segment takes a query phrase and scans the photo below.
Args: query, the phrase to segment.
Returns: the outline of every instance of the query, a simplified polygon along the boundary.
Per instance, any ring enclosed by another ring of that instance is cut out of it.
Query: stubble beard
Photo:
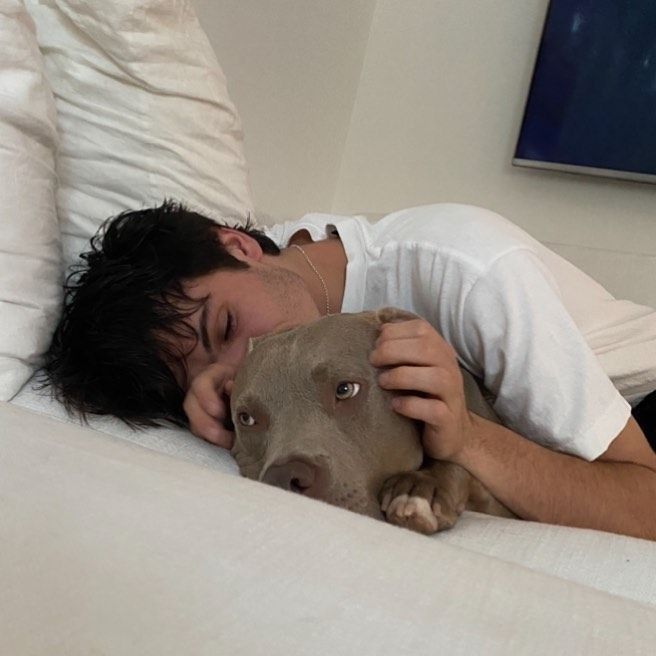
[[[285,316],[299,322],[305,322],[320,318],[321,315],[313,300],[305,282],[299,274],[282,267],[271,267],[257,272],[263,287],[275,304]]]

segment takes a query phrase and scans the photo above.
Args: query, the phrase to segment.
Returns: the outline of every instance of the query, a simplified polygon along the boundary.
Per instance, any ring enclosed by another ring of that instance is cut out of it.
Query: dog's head
[[[252,340],[250,351],[234,382],[231,398],[231,410],[236,434],[232,452],[243,475],[371,516],[381,517],[377,496],[384,481],[396,473],[418,469],[423,459],[417,423],[398,415],[390,406],[391,395],[377,384],[378,371],[368,360],[381,323],[412,318],[416,316],[390,307],[374,312],[333,315],[288,331]]]

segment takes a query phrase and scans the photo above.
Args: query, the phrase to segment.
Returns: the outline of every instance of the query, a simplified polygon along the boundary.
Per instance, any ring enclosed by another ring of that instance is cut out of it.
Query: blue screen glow
[[[516,159],[627,172],[656,175],[656,0],[551,0],[515,154]]]

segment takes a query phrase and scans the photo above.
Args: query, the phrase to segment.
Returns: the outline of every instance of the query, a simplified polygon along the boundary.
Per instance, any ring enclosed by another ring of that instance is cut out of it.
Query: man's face
[[[194,340],[188,340],[180,344],[186,353],[187,375],[181,382],[186,391],[194,378],[210,364],[219,363],[238,368],[245,356],[250,338],[283,330],[318,319],[320,314],[301,278],[287,269],[268,262],[250,262],[248,270],[219,270],[188,282],[184,288],[190,298],[199,300],[207,296],[206,300],[188,320],[195,329],[198,339],[196,344],[189,353]]]

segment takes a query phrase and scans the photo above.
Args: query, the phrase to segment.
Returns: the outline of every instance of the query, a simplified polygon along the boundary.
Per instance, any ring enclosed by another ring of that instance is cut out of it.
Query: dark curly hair
[[[188,320],[202,302],[185,295],[183,283],[219,269],[245,269],[249,266],[230,255],[217,238],[216,229],[220,224],[173,201],[165,201],[161,206],[122,213],[106,221],[91,241],[91,248],[66,278],[64,310],[50,346],[39,382],[42,388],[50,385],[52,395],[64,404],[69,413],[78,413],[85,422],[89,414],[114,415],[130,426],[156,426],[166,422],[186,427],[187,419],[182,407],[185,392],[175,378],[170,362],[183,363],[184,354],[174,348],[166,336],[197,338]],[[245,226],[230,226],[254,237],[266,254],[277,255],[281,252],[276,244],[262,232],[253,228],[249,219]]]

